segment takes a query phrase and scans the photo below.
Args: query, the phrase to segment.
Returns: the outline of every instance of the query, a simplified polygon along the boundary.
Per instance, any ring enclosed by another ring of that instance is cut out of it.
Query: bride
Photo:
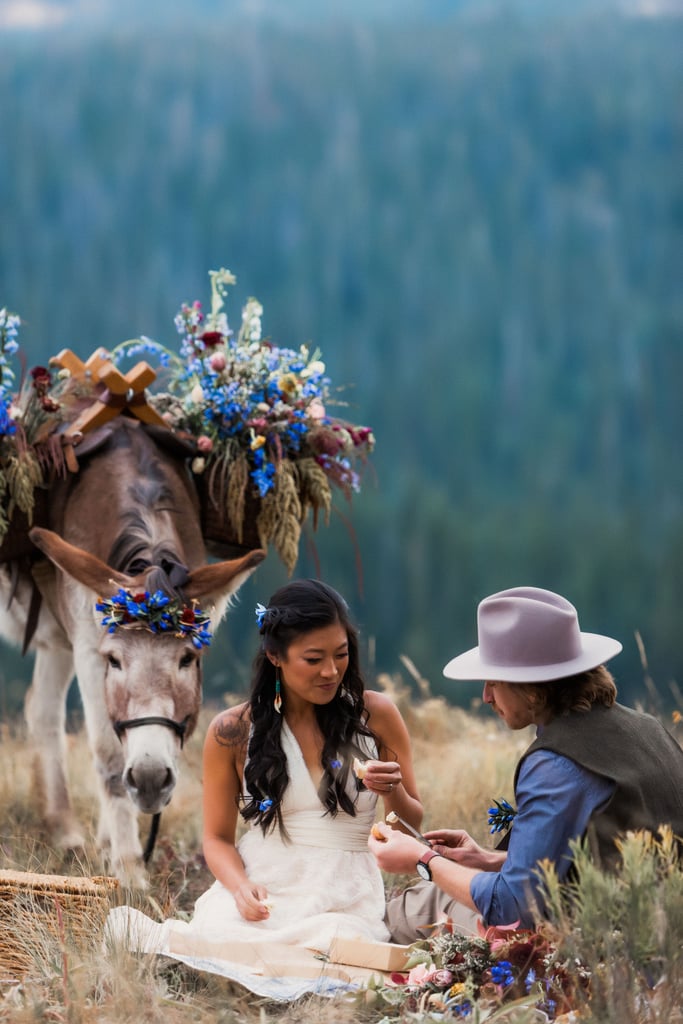
[[[416,828],[422,819],[407,728],[395,704],[385,695],[365,688],[359,664],[358,636],[342,596],[318,580],[297,580],[282,586],[256,614],[262,642],[254,662],[250,699],[218,714],[209,725],[203,753],[203,854],[216,882],[197,900],[192,921],[155,925],[146,919],[146,937],[137,946],[164,952],[171,932],[214,942],[277,942],[326,950],[335,937],[386,941],[384,882],[367,842],[381,796],[385,814],[392,810]],[[128,911],[127,928],[137,912],[118,907],[118,911]],[[238,840],[240,816],[246,829]]]

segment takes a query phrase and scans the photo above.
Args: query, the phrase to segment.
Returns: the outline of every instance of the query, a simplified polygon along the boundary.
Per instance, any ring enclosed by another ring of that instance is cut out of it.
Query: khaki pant
[[[456,931],[462,934],[478,935],[477,922],[481,920],[481,916],[448,896],[432,882],[421,881],[388,901],[385,916],[385,922],[391,934],[391,941],[401,944],[409,944],[430,936],[435,925],[441,923],[447,918],[451,921]]]

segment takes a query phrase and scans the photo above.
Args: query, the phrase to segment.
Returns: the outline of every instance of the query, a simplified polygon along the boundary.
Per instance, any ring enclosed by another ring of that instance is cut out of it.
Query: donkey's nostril
[[[124,783],[126,787],[130,790],[136,790],[137,786],[132,768],[129,767],[125,773],[124,778]]]

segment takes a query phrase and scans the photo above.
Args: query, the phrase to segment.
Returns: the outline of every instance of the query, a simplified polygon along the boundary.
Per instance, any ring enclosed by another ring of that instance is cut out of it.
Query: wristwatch
[[[421,878],[427,881],[433,881],[432,873],[429,864],[434,857],[439,857],[442,855],[431,849],[427,850],[421,855],[416,864],[416,869]]]

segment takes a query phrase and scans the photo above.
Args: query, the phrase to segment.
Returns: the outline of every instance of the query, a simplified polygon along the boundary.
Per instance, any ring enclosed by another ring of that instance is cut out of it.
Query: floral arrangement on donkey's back
[[[5,356],[16,353],[19,318],[2,310],[0,429],[5,455],[0,454],[0,505],[4,505],[5,527],[0,513],[0,542],[16,506],[31,519],[35,488],[46,485],[46,438],[68,420],[75,395],[81,401],[89,380],[99,404],[110,402],[105,419],[119,411],[131,412],[147,422],[162,424],[186,440],[195,454],[190,464],[199,490],[205,539],[211,552],[223,557],[232,547],[274,546],[291,574],[297,559],[302,526],[311,508],[315,528],[321,513],[328,524],[334,486],[348,499],[359,489],[359,472],[375,444],[372,430],[329,415],[332,389],[319,353],[303,345],[297,350],[280,347],[262,336],[262,305],[251,297],[243,308],[241,325],[236,334],[229,326],[225,307],[226,290],[237,281],[228,270],[211,271],[211,309],[206,315],[199,301],[182,305],[174,321],[181,340],[178,353],[144,336],[121,343],[110,351],[98,349],[85,364],[67,350],[50,362],[59,369],[53,381],[50,369],[35,368],[16,402],[6,387],[14,378]],[[126,377],[116,371],[126,359],[143,355],[156,357],[161,367],[158,384],[167,390],[144,391],[157,374],[144,362]],[[17,444],[21,450],[22,473],[30,463],[32,471],[19,494],[15,469]],[[30,424],[39,414],[40,438],[31,436]],[[99,418],[77,419],[78,426],[102,422]],[[52,443],[51,456],[61,458],[61,448]]]

